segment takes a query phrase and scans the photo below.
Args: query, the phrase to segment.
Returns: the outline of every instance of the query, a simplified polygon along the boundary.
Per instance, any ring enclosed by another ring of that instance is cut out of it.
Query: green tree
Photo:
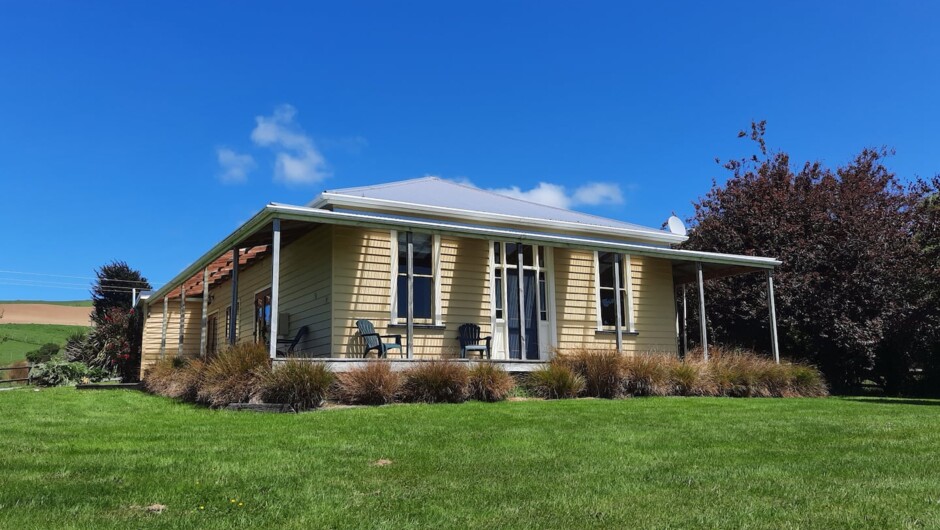
[[[151,284],[139,271],[130,267],[126,262],[115,260],[95,270],[97,279],[91,292],[94,309],[92,318],[95,323],[101,323],[110,309],[117,308],[128,310],[132,308],[132,289],[136,288],[138,291],[151,289]]]

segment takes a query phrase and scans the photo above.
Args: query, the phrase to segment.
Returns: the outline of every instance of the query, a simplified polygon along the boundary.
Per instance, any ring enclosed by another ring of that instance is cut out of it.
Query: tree
[[[833,170],[811,161],[795,172],[786,152],[768,153],[764,140],[765,122],[752,123],[751,130],[738,135],[757,141],[761,154],[723,164],[732,175],[722,187],[714,182],[711,191],[696,203],[689,238],[683,248],[778,257],[784,262],[775,275],[780,344],[783,353],[817,363],[837,392],[850,389],[870,377],[884,377],[888,370],[910,366],[909,345],[899,345],[900,339],[914,335],[921,304],[916,277],[923,267],[919,244],[914,236],[918,223],[921,202],[928,187],[921,182],[905,188],[883,164],[889,153],[886,149],[865,149],[846,165]],[[768,327],[764,281],[753,274],[708,282],[706,295],[709,301],[707,316],[714,341],[767,350]]]
[[[92,317],[94,328],[88,335],[83,344],[70,348],[70,356],[91,366],[115,372],[126,382],[135,381],[138,376],[138,369],[140,361],[142,333],[142,320],[132,306],[132,287],[141,290],[150,289],[151,285],[139,271],[130,267],[123,261],[113,261],[96,270],[97,281],[92,290],[94,310]]]
[[[95,270],[97,280],[91,291],[94,309],[93,318],[94,323],[101,323],[110,309],[114,308],[131,309],[132,305],[132,287],[138,291],[151,289],[151,285],[139,271],[128,266],[126,262],[116,260]]]

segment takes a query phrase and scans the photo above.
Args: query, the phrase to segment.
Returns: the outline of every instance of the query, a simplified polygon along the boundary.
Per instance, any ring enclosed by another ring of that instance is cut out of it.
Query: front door
[[[499,268],[496,278],[497,285],[494,293],[495,297],[505,297],[497,306],[497,328],[502,324],[501,317],[505,313],[506,342],[508,358],[517,359],[538,360],[540,356],[540,324],[543,314],[540,309],[544,305],[541,298],[539,279],[544,276],[538,262],[540,253],[534,246],[517,243],[497,243],[494,249],[494,265]],[[501,284],[505,277],[505,290]]]

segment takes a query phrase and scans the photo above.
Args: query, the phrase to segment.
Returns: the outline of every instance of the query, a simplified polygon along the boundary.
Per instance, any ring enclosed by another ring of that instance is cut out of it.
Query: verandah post
[[[209,270],[207,266],[203,272],[202,310],[201,315],[200,342],[200,357],[205,358],[207,351],[207,323],[208,299],[209,293],[208,284]]]
[[[161,335],[160,358],[163,359],[165,358],[166,350],[167,334],[168,324],[168,309],[169,303],[168,296],[164,296],[163,302],[162,329]]]
[[[182,357],[184,350],[184,339],[185,317],[185,304],[186,300],[185,291],[185,285],[180,285],[180,304],[179,327],[179,340],[177,357]]]
[[[707,361],[709,359],[707,337],[707,330],[705,310],[705,298],[704,287],[703,270],[701,262],[696,262],[697,281],[698,281],[700,320],[700,333],[701,343],[703,350],[703,359]]]
[[[239,248],[237,247],[232,250],[233,258],[231,280],[232,278],[232,284],[229,325],[229,335],[228,340],[230,345],[234,345],[237,337],[236,326],[237,321],[238,291]]]
[[[768,303],[770,322],[771,340],[771,344],[773,356],[776,363],[779,364],[780,360],[776,317],[775,308],[775,301],[773,277],[773,269],[769,269],[767,272],[768,294]]]
[[[683,283],[682,288],[682,352],[684,358],[688,351],[687,315],[687,285]]]
[[[410,231],[406,233],[407,257],[407,320],[406,324],[407,342],[407,358],[412,359],[414,355],[413,345],[414,329],[414,274],[413,251],[414,247],[413,242],[413,233]]]
[[[272,360],[276,358],[277,352],[277,337],[279,302],[280,258],[281,236],[281,226],[280,219],[273,219],[272,250],[272,271],[271,294],[271,308],[269,342],[269,355]]]

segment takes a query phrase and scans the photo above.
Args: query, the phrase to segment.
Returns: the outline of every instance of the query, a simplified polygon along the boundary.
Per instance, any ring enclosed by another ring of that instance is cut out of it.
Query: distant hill
[[[38,304],[53,305],[79,307],[92,307],[93,305],[91,300],[54,301],[29,300],[13,300],[9,301],[0,301],[0,305],[11,304]]]
[[[0,325],[11,324],[45,324],[90,326],[90,318],[93,308],[89,305],[67,305],[38,302],[26,302],[14,303],[0,302]]]

